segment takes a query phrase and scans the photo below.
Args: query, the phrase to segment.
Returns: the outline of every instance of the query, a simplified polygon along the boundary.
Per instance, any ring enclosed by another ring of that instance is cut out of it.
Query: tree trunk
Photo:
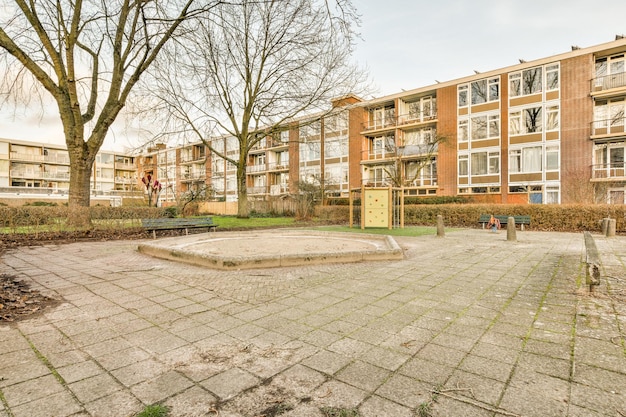
[[[246,168],[245,164],[240,164],[237,169],[237,183],[238,205],[238,209],[237,218],[248,218],[249,216],[248,198],[247,194],[246,173]]]
[[[74,149],[69,151],[70,165],[69,208],[68,221],[69,225],[80,227],[89,227],[91,223],[89,210],[90,204],[90,185],[93,162],[94,158],[89,156],[86,150],[80,149]]]

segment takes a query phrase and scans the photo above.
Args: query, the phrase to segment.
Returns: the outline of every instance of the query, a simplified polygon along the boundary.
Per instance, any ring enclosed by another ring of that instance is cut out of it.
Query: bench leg
[[[520,230],[523,231],[524,231],[524,225],[522,222],[521,225],[519,226],[521,226]]]
[[[188,228],[185,228],[185,235],[188,235]]]
[[[156,231],[157,230],[153,229],[153,239],[156,239]]]

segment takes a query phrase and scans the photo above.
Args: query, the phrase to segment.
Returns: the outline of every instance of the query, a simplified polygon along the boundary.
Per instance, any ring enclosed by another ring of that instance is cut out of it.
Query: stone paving
[[[136,251],[137,241],[98,242],[19,248],[2,255],[0,273],[16,276],[63,303],[36,317],[13,324],[0,323],[0,417],[133,417],[147,405],[159,403],[170,408],[169,416],[274,417],[358,416],[362,417],[445,416],[626,416],[626,237],[595,237],[603,258],[603,283],[590,295],[584,284],[583,234],[517,232],[517,242],[506,241],[506,232],[493,234],[480,229],[446,233],[446,237],[395,238],[405,252],[405,260],[237,271],[218,271],[151,258]]]

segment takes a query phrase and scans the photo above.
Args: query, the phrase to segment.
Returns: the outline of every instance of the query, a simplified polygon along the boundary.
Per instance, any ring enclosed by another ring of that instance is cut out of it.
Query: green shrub
[[[175,206],[169,206],[171,207],[167,207],[163,210],[164,212],[164,217],[173,218],[177,217],[178,215],[178,208]]]
[[[36,201],[29,203],[25,203],[24,206],[43,207],[50,207],[57,206],[59,205],[55,202],[37,201]]]
[[[442,214],[446,227],[481,227],[478,220],[481,214],[511,215],[528,215],[532,218],[529,230],[570,232],[589,231],[601,231],[601,219],[608,217],[616,220],[616,231],[626,233],[625,206],[621,205],[514,205],[492,204],[475,204],[463,203],[461,204],[425,204],[405,205],[405,225],[423,225],[436,226],[437,215]],[[337,224],[349,222],[349,208],[344,206],[325,206],[317,208],[316,214],[323,221]],[[360,207],[355,207],[355,221],[359,219]]]

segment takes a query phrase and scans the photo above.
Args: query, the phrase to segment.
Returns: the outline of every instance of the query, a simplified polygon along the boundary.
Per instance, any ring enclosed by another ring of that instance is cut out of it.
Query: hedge
[[[11,207],[0,206],[0,227],[7,228],[9,232],[21,231],[66,230],[65,221],[70,214],[70,209],[66,206],[33,206]],[[167,209],[159,208],[137,207],[112,207],[96,206],[88,209],[95,227],[102,228],[114,228],[136,223],[139,227],[139,219],[146,218],[167,217]]]
[[[616,228],[618,232],[626,232],[625,216],[626,212],[625,206],[621,205],[508,205],[486,204],[445,204],[441,205],[422,204],[418,205],[405,205],[405,226],[416,225],[436,226],[437,215],[442,214],[446,227],[459,227],[472,228],[483,227],[477,222],[481,214],[491,214],[512,216],[517,215],[531,215],[531,224],[527,229],[541,231],[576,232],[585,231],[601,231],[601,219],[609,217],[616,220]],[[333,223],[347,223],[349,219],[349,208],[344,206],[326,206],[317,208],[317,215],[322,220]]]

